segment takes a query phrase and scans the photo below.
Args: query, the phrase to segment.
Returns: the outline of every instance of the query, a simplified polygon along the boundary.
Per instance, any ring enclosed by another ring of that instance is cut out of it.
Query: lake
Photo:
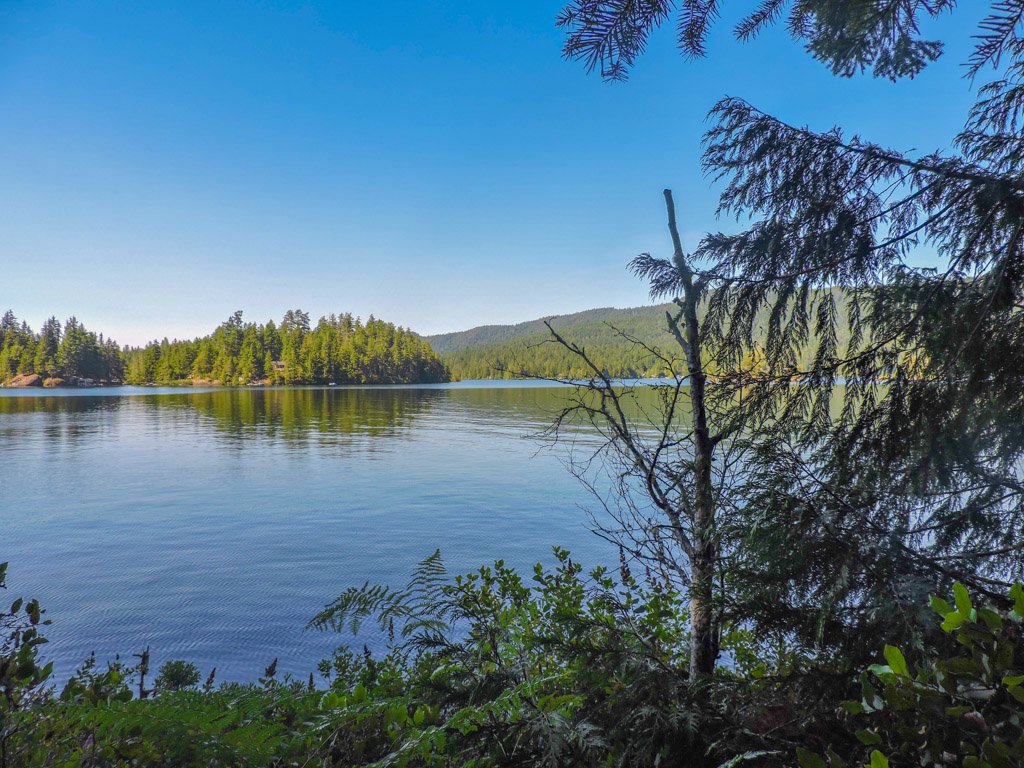
[[[151,648],[154,668],[170,657],[197,662],[204,675],[215,664],[219,680],[254,680],[276,656],[281,670],[305,678],[338,644],[380,640],[325,634],[303,628],[312,615],[347,586],[370,581],[402,586],[418,561],[440,547],[453,574],[502,558],[518,567],[551,560],[551,545],[567,546],[584,565],[617,561],[607,544],[589,532],[583,507],[594,508],[593,498],[565,468],[566,450],[538,438],[564,400],[566,389],[513,382],[466,382],[425,387],[195,390],[126,387],[59,391],[0,390],[0,561],[10,560],[8,596],[38,596],[53,622],[45,652],[61,682],[94,650],[101,661]]]

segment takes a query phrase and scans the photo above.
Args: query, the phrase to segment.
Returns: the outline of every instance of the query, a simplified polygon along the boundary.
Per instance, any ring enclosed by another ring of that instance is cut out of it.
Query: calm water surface
[[[336,646],[352,639],[303,629],[310,616],[347,586],[368,580],[402,585],[416,562],[440,547],[451,570],[459,572],[501,557],[519,567],[550,560],[551,545],[567,546],[582,563],[611,562],[607,545],[588,532],[581,507],[593,507],[591,497],[565,469],[562,449],[544,449],[535,435],[550,423],[566,392],[557,388],[491,383],[426,387],[191,391],[132,388],[46,392],[0,391],[0,561],[10,560],[9,595],[38,596],[53,620],[47,652],[62,680],[93,650],[101,660],[151,647],[155,664],[170,658],[188,658],[206,671],[216,664],[219,679],[253,680],[275,656],[282,670],[305,676]]]

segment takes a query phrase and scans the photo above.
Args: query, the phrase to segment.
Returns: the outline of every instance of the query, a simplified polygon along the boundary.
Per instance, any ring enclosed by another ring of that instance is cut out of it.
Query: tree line
[[[441,353],[442,358],[458,380],[520,378],[526,375],[554,378],[584,379],[592,373],[578,357],[552,341],[547,328],[542,328],[508,339],[491,341]],[[664,310],[632,317],[614,316],[607,321],[595,320],[555,326],[581,344],[609,375],[616,378],[655,377],[667,373],[666,365],[646,347],[632,342],[639,339],[648,347],[664,346],[672,340],[664,326]]]
[[[510,379],[527,377],[560,378],[578,380],[589,378],[594,372],[579,356],[553,339],[547,323],[565,338],[571,338],[603,372],[611,378],[626,379],[668,377],[672,372],[671,356],[680,354],[673,335],[666,324],[666,314],[671,315],[676,308],[673,303],[623,309],[599,309],[509,326],[487,326],[460,333],[427,337],[456,379]],[[845,325],[849,297],[840,287],[812,292],[823,297],[827,294],[834,299],[838,321],[837,345],[845,351],[853,340]],[[769,312],[764,308],[752,318],[753,343],[748,351],[751,358],[760,359],[768,342]],[[797,351],[798,358],[805,364],[813,363],[813,349],[816,338],[812,328],[805,345]],[[713,359],[708,361],[708,373],[718,376],[730,370]],[[698,306],[698,318],[703,319],[708,309],[706,300]]]
[[[123,378],[122,350],[116,342],[86,329],[75,317],[69,318],[62,326],[56,317],[51,317],[44,322],[39,332],[35,334],[25,321],[19,322],[12,310],[7,310],[0,320],[0,383],[20,374],[38,374],[41,378],[89,379],[99,382],[117,382]]]
[[[312,327],[308,312],[297,309],[287,311],[279,324],[269,321],[265,324],[246,323],[240,311],[233,314],[210,335],[189,341],[154,341],[144,347],[124,350],[125,381],[132,384],[204,381],[224,383],[305,384],[377,384],[443,382],[449,380],[448,370],[426,342],[413,332],[371,316],[364,322],[348,313],[323,317]]]
[[[157,384],[217,383],[227,385],[250,384],[384,384],[449,381],[449,371],[427,343],[412,331],[370,316],[365,322],[347,313],[323,317],[312,327],[308,313],[297,309],[286,312],[280,324],[244,322],[242,311],[235,312],[209,336],[190,340],[156,340],[142,347],[120,347],[115,341],[88,330],[73,317],[61,325],[55,317],[47,320],[37,334],[9,310],[0,321],[0,383],[20,374],[38,374],[41,378],[86,379],[104,383]]]

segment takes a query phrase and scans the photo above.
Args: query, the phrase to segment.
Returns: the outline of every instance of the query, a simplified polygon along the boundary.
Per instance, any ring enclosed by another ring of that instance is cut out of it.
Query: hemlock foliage
[[[787,124],[740,99],[724,99],[710,112],[703,165],[710,176],[725,183],[719,210],[745,225],[739,232],[709,234],[685,260],[640,257],[654,297],[686,303],[689,281],[708,309],[698,323],[702,350],[719,375],[710,390],[726,425],[741,425],[742,464],[733,464],[710,542],[717,549],[721,578],[715,599],[720,622],[747,621],[764,637],[804,649],[830,664],[856,666],[884,633],[901,624],[906,642],[920,642],[920,607],[928,595],[947,589],[955,579],[994,599],[1024,567],[1024,357],[1024,139],[1019,128],[1024,102],[1024,2],[993,2],[968,70],[978,78],[994,72],[949,151],[909,155],[833,129],[820,132]],[[914,74],[941,52],[941,44],[921,38],[918,27],[928,17],[953,10],[953,3],[822,0],[766,1],[735,22],[741,40],[782,19],[813,56],[845,76],[867,69],[887,78]],[[676,14],[680,45],[691,55],[701,55],[708,28],[726,11],[726,3],[682,0],[678,3],[578,0],[569,4],[560,20],[567,31],[566,54],[611,79],[622,79],[655,29]],[[651,452],[650,477],[685,460],[674,441]],[[635,431],[616,429],[612,412],[608,443],[628,446]],[[672,565],[681,557],[670,549],[663,556]],[[929,255],[936,268],[914,267]]]

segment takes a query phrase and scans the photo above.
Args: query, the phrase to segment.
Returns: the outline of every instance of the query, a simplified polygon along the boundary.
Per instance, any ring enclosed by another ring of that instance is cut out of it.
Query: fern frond
[[[382,629],[387,629],[389,619],[397,617],[404,618],[411,613],[410,595],[407,590],[395,591],[383,585],[365,583],[360,587],[349,587],[333,602],[329,604],[312,618],[307,626],[321,630],[344,631],[346,624],[353,635],[357,634],[362,623],[369,618],[376,618]]]
[[[391,632],[396,626],[403,640],[411,640],[411,646],[419,648],[434,647],[443,641],[443,635],[450,627],[447,617],[452,605],[446,598],[445,589],[448,583],[448,574],[440,550],[436,551],[419,563],[405,588],[396,590],[384,585],[365,583],[361,586],[348,588],[340,596],[312,618],[308,626],[315,629],[341,632],[347,630],[355,636],[365,620],[374,620],[382,632]]]

